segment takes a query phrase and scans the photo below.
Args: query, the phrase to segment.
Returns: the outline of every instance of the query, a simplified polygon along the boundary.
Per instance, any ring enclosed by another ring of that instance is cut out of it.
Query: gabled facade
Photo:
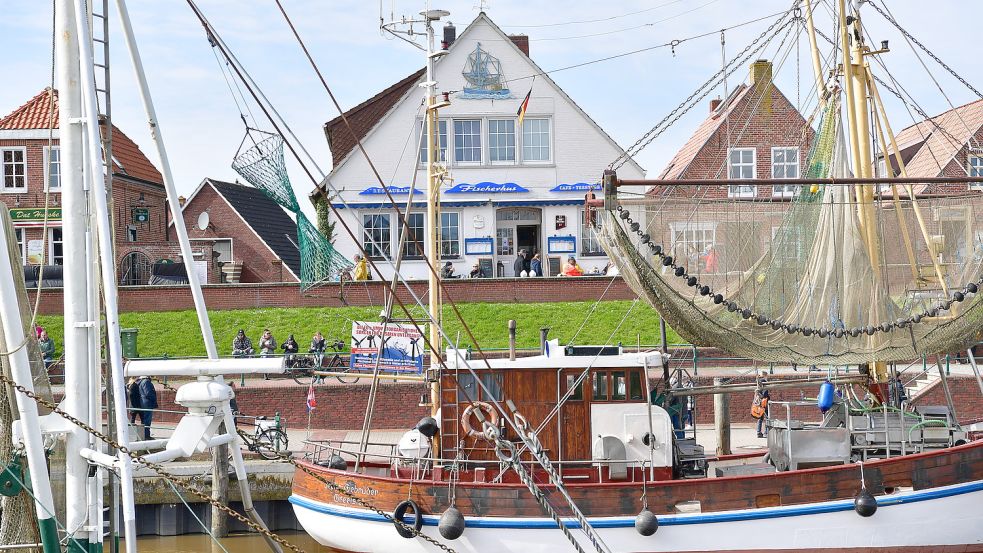
[[[10,211],[24,264],[38,264],[43,258],[46,265],[62,264],[61,190],[57,93],[46,89],[0,120],[0,199]],[[114,125],[111,134],[113,183],[112,194],[120,284],[148,284],[152,262],[175,257],[177,247],[167,242],[168,211],[161,174],[135,143]],[[48,190],[47,239],[42,241],[42,228],[45,224],[45,197]]]
[[[781,178],[800,178],[815,132],[802,115],[772,81],[772,63],[758,59],[750,67],[748,82],[740,84],[726,98],[711,101],[709,114],[666,166],[658,178],[668,181],[679,179],[729,180],[728,184],[672,187],[655,185],[646,192],[651,197],[660,198],[648,212],[648,231],[668,244],[674,257],[683,261],[692,273],[745,271],[754,263],[780,224],[797,188],[758,183],[760,179]],[[735,202],[743,203],[740,207],[733,207]]]
[[[280,206],[261,191],[251,186],[206,178],[183,204],[182,213],[194,249],[204,248],[215,253],[204,261],[208,266],[209,282],[246,283],[279,282],[299,282],[300,268],[300,254],[297,244],[297,225]]]
[[[440,109],[440,157],[447,165],[451,179],[441,188],[441,260],[451,262],[457,273],[467,275],[477,262],[488,276],[514,276],[512,265],[519,249],[542,254],[544,269],[555,268],[570,254],[587,270],[604,267],[608,261],[594,233],[583,225],[583,195],[599,180],[604,168],[624,150],[607,134],[529,58],[527,36],[509,37],[482,12],[449,46],[447,54],[437,61],[435,75],[439,91],[450,91],[450,106]],[[425,77],[418,71],[347,112],[350,122],[397,201],[405,202],[415,173],[417,191],[409,224],[422,240],[424,230],[425,148],[419,148],[423,123],[423,89],[416,85]],[[371,253],[395,257],[400,235],[395,213],[347,129],[338,117],[325,126],[335,165],[328,179],[343,192],[331,200]],[[405,276],[425,279],[428,271],[420,253],[413,249],[402,266]],[[347,235],[338,232],[334,246],[350,259],[358,250]],[[645,172],[631,160],[618,173],[625,178],[642,178]],[[517,110],[532,85],[531,98],[522,124],[518,121]],[[491,83],[479,84],[476,74],[493,75]],[[382,246],[380,252],[364,237],[371,236]],[[317,189],[312,196],[321,197],[324,189]]]

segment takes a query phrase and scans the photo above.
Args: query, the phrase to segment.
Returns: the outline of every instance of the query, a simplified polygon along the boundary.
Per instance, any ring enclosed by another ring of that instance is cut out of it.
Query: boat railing
[[[460,471],[493,467],[498,468],[503,472],[507,466],[496,460],[474,460],[459,458],[441,458],[429,456],[409,457],[398,454],[398,444],[375,442],[367,442],[365,450],[360,451],[361,443],[357,441],[341,440],[303,441],[305,459],[315,464],[325,463],[335,454],[348,461],[361,457],[365,461],[389,465],[393,468],[402,468],[414,470],[425,469],[434,466],[442,466],[449,470],[456,465]],[[620,460],[593,459],[589,460],[551,460],[551,465],[558,468],[582,468],[597,469],[598,463],[605,466],[623,464],[630,466],[647,467],[649,461],[632,459]],[[523,465],[533,468],[539,466],[538,461],[531,459],[518,461]],[[564,479],[577,478],[577,475],[564,475]],[[635,477],[631,476],[628,481],[633,481]]]

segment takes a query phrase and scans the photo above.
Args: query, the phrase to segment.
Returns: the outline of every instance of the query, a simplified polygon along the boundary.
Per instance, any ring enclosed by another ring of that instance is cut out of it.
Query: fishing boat
[[[780,16],[764,35],[798,22],[812,45],[817,102],[808,157],[801,178],[758,181],[794,188],[791,200],[772,212],[759,202],[712,193],[741,185],[734,177],[694,182],[620,180],[617,160],[602,177],[600,198],[585,197],[586,211],[597,218],[604,247],[639,297],[647,300],[684,339],[769,363],[857,367],[860,371],[787,384],[819,390],[818,402],[773,402],[767,421],[767,454],[708,456],[673,415],[673,402],[687,395],[755,389],[751,387],[669,388],[671,359],[661,351],[628,353],[613,345],[579,348],[552,344],[536,357],[473,360],[453,347],[431,357],[432,413],[395,444],[372,444],[364,433],[361,442],[312,441],[295,475],[290,501],[304,529],[323,545],[351,552],[432,551],[442,548],[468,552],[627,551],[983,551],[983,442],[970,440],[951,406],[911,408],[891,404],[887,386],[899,362],[966,348],[980,329],[981,260],[973,256],[942,262],[937,219],[947,208],[981,209],[979,194],[946,199],[918,197],[927,180],[907,177],[869,65],[889,48],[866,45],[858,5],[838,2],[833,53],[823,68],[809,0]],[[726,269],[673,250],[673,235],[711,215],[738,225],[753,220],[773,229],[765,241],[752,232],[735,232]],[[433,129],[438,107],[429,53],[427,79],[428,187],[437,188]],[[431,344],[449,343],[433,310]],[[806,405],[813,405],[815,423],[799,419]],[[887,175],[876,168],[878,153],[893,168]],[[728,64],[709,82],[727,81]],[[644,187],[648,194],[623,194],[631,186]],[[969,179],[941,178],[937,182],[965,184]],[[758,108],[772,92],[758,90]],[[431,299],[440,297],[432,279]]]

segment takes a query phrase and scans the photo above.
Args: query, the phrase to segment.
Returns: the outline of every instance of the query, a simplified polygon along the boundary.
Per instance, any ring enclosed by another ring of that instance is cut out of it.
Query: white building
[[[445,29],[448,53],[437,61],[435,73],[439,91],[450,91],[451,106],[440,109],[440,158],[446,162],[451,178],[441,189],[441,260],[452,262],[458,275],[467,275],[478,262],[487,276],[513,276],[513,263],[519,249],[542,254],[546,274],[554,274],[567,256],[574,255],[585,271],[602,270],[608,261],[593,231],[583,225],[584,194],[601,179],[602,172],[624,150],[529,58],[527,36],[508,36],[482,12],[455,40],[452,27]],[[424,236],[426,172],[426,150],[420,148],[425,90],[417,85],[425,79],[422,69],[345,113],[393,195],[404,206],[416,170],[417,199],[407,222],[422,242]],[[340,117],[324,125],[335,165],[328,178],[342,193],[331,200],[354,231],[361,234],[366,251],[378,253],[366,237],[371,235],[389,256],[395,257],[400,231],[395,212]],[[414,247],[402,266],[408,278],[425,278],[429,270]],[[350,259],[358,249],[339,227],[334,246]],[[621,178],[642,178],[645,171],[631,160],[617,171]],[[516,113],[532,84],[531,98],[521,127]],[[483,73],[487,85],[476,87],[475,73]]]

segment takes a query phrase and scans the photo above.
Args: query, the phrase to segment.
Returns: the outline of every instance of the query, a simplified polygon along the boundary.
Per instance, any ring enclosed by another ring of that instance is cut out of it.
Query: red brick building
[[[227,282],[257,283],[262,282],[299,282],[300,270],[300,254],[298,246],[296,224],[282,208],[260,190],[250,186],[206,178],[183,204],[183,215],[194,250],[201,248],[214,250],[209,262],[208,283]]]
[[[757,179],[800,178],[815,132],[790,100],[772,82],[772,62],[759,60],[750,65],[749,82],[740,84],[723,100],[717,99],[710,102],[710,113],[670,161],[658,178],[666,180],[687,179],[725,179],[745,181],[740,184],[679,187],[654,186],[648,192],[648,196],[673,202],[675,209],[664,209],[661,201],[654,202],[647,215],[649,232],[669,246],[675,258],[688,260],[687,265],[711,272],[745,271],[760,255],[761,249],[778,226],[795,192],[794,188],[756,184]],[[733,201],[746,202],[740,209],[741,215],[736,217]]]
[[[0,120],[0,198],[11,213],[24,264],[60,265],[62,261],[61,192],[57,92],[46,89]],[[120,284],[145,284],[149,281],[151,264],[156,260],[177,258],[177,246],[167,241],[168,214],[164,187],[161,174],[133,141],[117,127],[112,126],[112,200]],[[42,239],[47,195],[47,240]]]

